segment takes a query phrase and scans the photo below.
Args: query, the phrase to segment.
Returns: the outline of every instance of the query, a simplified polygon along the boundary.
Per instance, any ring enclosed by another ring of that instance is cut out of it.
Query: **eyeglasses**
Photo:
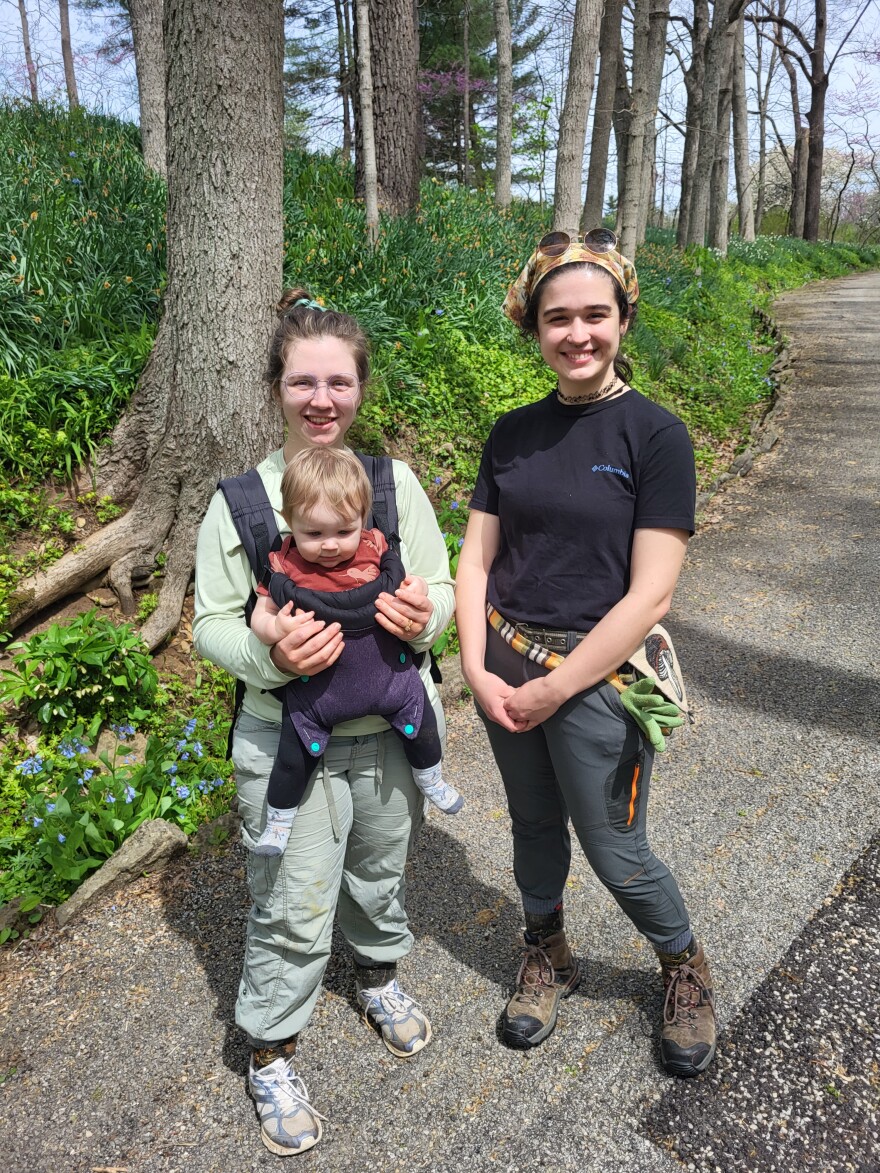
[[[608,229],[600,228],[591,230],[584,234],[571,235],[564,231],[555,231],[547,234],[538,242],[537,251],[546,257],[554,258],[562,255],[570,246],[574,242],[581,241],[589,251],[599,254],[615,250],[618,246],[618,239],[615,233]]]
[[[286,376],[281,380],[281,385],[291,399],[304,401],[313,397],[322,383],[332,398],[339,401],[346,401],[356,397],[362,383],[354,374],[340,374],[332,375],[325,379],[319,379],[312,374],[296,372]]]

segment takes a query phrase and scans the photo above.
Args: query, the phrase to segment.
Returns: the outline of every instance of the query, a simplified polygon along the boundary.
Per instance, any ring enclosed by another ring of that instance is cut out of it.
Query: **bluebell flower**
[[[450,508],[454,510],[459,508],[459,502],[454,500],[451,504]]]
[[[188,721],[184,727],[184,731],[187,737],[191,736],[195,729],[197,725],[197,719],[193,718]]]
[[[434,311],[437,316],[441,316],[446,312],[442,309],[439,308]]]
[[[62,742],[59,747],[59,751],[62,756],[67,759],[71,759],[77,756],[77,749],[69,742]]]
[[[443,479],[439,476],[435,476],[433,480],[434,485],[435,484],[441,484]]]
[[[137,793],[131,785],[125,786],[124,795],[125,804],[131,804]]]
[[[459,549],[460,548],[462,547],[464,543],[464,538],[460,536],[457,543]]]
[[[217,776],[213,781],[212,785],[215,790],[223,785],[223,779]]]
[[[665,284],[667,287],[671,285],[672,281],[671,277],[667,276],[665,279]]]
[[[166,768],[166,772],[173,775],[177,773],[178,768],[176,763],[173,763]]]
[[[190,760],[190,754],[187,752],[185,752],[181,754],[181,759],[182,761],[186,761]]]
[[[46,809],[47,813],[53,813],[56,808],[56,803],[46,803]]]
[[[39,754],[35,754],[21,763],[16,767],[16,771],[21,774],[27,776],[35,775],[41,771],[44,763],[44,759]]]
[[[108,805],[113,805],[116,800],[114,795],[108,793],[105,797],[105,803]]]
[[[78,780],[80,785],[85,785],[94,775],[95,771],[91,768],[87,768],[84,772],[80,779]]]
[[[200,742],[197,741],[193,744],[192,749],[193,753],[199,758],[203,757],[203,748]]]
[[[74,151],[70,151],[69,153],[69,157],[73,158],[77,157],[77,153]]]
[[[58,842],[63,844],[66,840],[66,836],[62,833],[58,833],[57,838]]]
[[[184,739],[182,739],[177,741],[175,749],[178,753],[185,749],[187,745],[187,741]]]
[[[111,723],[110,728],[117,736],[120,741],[124,741],[135,733],[134,727],[130,724],[115,724]]]
[[[213,729],[215,724],[213,720],[212,720],[208,722],[206,727],[208,731],[214,730]]]
[[[200,793],[204,794],[209,790],[209,785],[206,780],[202,780],[198,782],[197,787]]]
[[[74,178],[70,180],[71,184],[74,185],[78,186],[82,184],[82,180],[77,178]]]
[[[35,816],[32,819],[32,825],[35,827],[39,827],[44,821],[42,818]]]
[[[179,798],[184,799],[188,798],[190,794],[189,786],[184,785],[180,785],[176,787],[176,793]]]

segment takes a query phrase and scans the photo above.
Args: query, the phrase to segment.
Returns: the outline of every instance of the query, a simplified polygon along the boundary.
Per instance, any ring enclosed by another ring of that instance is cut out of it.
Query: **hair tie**
[[[303,297],[294,302],[292,308],[296,308],[302,306],[306,308],[317,310],[321,312],[327,312],[327,307],[312,299]]]

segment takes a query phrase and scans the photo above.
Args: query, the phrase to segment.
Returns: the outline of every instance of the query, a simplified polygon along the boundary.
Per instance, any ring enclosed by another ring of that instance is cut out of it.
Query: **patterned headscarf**
[[[537,286],[552,272],[565,265],[588,262],[606,270],[623,290],[630,305],[635,303],[639,295],[638,281],[634,265],[616,249],[593,252],[585,242],[572,239],[559,255],[549,255],[541,250],[546,237],[538,245],[509,291],[502,306],[502,310],[515,325],[521,326],[528,302]]]

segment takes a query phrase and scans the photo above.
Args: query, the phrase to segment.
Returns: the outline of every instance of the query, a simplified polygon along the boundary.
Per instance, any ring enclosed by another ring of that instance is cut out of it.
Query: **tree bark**
[[[669,11],[669,0],[635,0],[634,13],[631,114],[623,192],[619,213],[621,249],[626,256],[634,257],[638,244],[642,241],[647,218],[647,203],[651,186],[655,138],[654,125],[663,67],[666,25]]]
[[[560,123],[554,196],[554,228],[572,232],[576,231],[580,220],[582,182],[587,120],[591,101],[603,0],[576,0],[571,48],[565,97]]]
[[[744,20],[741,16],[736,28],[733,83],[733,125],[734,155],[739,232],[741,238],[745,241],[754,241],[755,229],[749,154],[747,96],[746,86]]]
[[[495,177],[495,206],[500,209],[508,209],[511,202],[512,139],[513,84],[512,65],[512,36],[509,0],[494,0],[494,22],[497,58],[497,121]]]
[[[830,77],[825,67],[825,50],[827,31],[826,0],[815,0],[815,25],[813,45],[809,54],[811,69],[811,102],[807,117],[809,132],[803,238],[812,242],[818,241],[821,198],[821,188],[824,148],[824,119],[826,96]]]
[[[733,75],[736,25],[725,39],[725,51],[722,63],[722,80],[719,90],[717,124],[715,140],[715,157],[711,175],[708,220],[708,245],[726,256],[728,245],[728,201]]]
[[[585,232],[601,224],[604,210],[608,155],[617,78],[618,59],[621,52],[621,26],[623,0],[606,0],[600,31],[599,49],[600,61],[593,120],[586,194],[581,220],[581,229]]]
[[[337,46],[339,66],[339,91],[343,107],[343,131],[342,154],[343,159],[346,164],[351,160],[352,142],[350,72],[348,60],[348,43],[343,6],[348,0],[334,0],[334,5],[337,27]]]
[[[413,0],[367,0],[371,35],[371,56],[375,144],[379,208],[393,215],[401,215],[418,204],[422,155],[421,104],[417,96],[418,72],[418,28]],[[361,127],[359,119],[356,125],[356,183],[358,194],[364,196],[364,166]],[[363,4],[358,0],[356,15],[357,53],[360,60],[359,33],[357,18]]]
[[[470,6],[466,1],[463,8],[463,28],[462,47],[463,69],[462,122],[462,162],[461,166],[464,188],[468,187],[470,183],[470,110],[469,98],[470,84],[470,51],[469,40]]]
[[[614,104],[612,115],[612,123],[614,132],[617,158],[616,232],[620,233],[620,209],[626,171],[631,115],[631,96],[621,42],[619,43]]]
[[[32,54],[28,19],[24,0],[18,0],[18,5],[22,30],[24,53],[32,103],[36,104],[39,100],[37,75],[37,71]]]
[[[693,22],[691,29],[691,62],[684,74],[686,93],[686,126],[683,153],[676,243],[679,248],[684,249],[688,242],[689,216],[695,170],[699,151],[700,115],[705,67],[705,51],[709,28],[709,15],[708,0],[695,0]]]
[[[135,562],[150,562],[164,545],[168,555],[159,604],[141,633],[148,646],[155,647],[176,627],[193,567],[198,526],[218,477],[241,473],[281,440],[280,416],[261,380],[275,304],[281,287],[282,239],[282,87],[283,25],[281,5],[228,0],[220,21],[213,0],[167,0],[165,7],[168,109],[168,278],[163,319],[154,349],[130,408],[114,435],[112,459],[100,470],[99,491],[121,498],[136,497],[128,513],[21,587],[11,621],[14,626],[107,568],[125,609],[133,609],[129,573]],[[126,424],[130,417],[147,425],[140,431]]]
[[[358,60],[359,102],[367,234],[370,247],[374,248],[378,239],[379,202],[376,157],[372,70],[372,34],[368,0],[356,0],[356,17],[358,32]]]
[[[636,243],[636,247],[644,241],[649,217],[653,208],[656,183],[656,145],[657,133],[656,118],[662,82],[666,48],[666,38],[670,6],[670,0],[653,0],[650,12],[650,24],[648,42],[648,113],[643,151],[642,180]]]
[[[79,107],[79,102],[71,44],[68,0],[59,0],[59,19],[62,56],[69,110]]]
[[[166,88],[165,73],[166,67],[163,31],[163,0],[128,0],[137,79],[142,150],[146,166],[163,177],[167,176],[166,155]]]

